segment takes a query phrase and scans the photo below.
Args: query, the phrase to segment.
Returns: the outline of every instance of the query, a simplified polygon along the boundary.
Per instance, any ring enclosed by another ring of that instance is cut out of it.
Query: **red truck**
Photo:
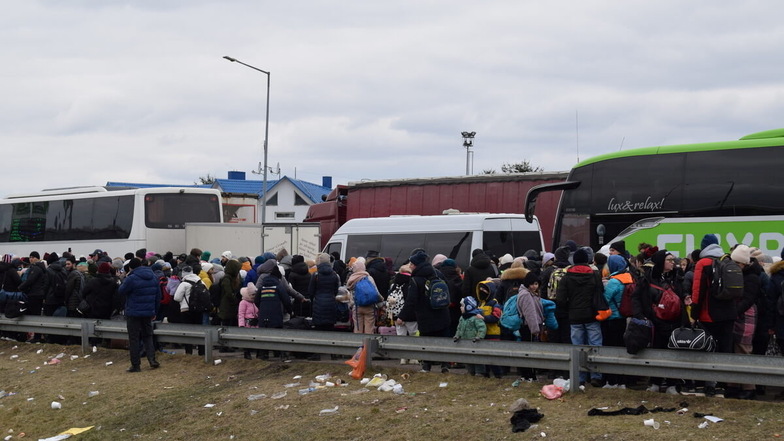
[[[395,215],[439,215],[450,209],[462,212],[489,213],[523,213],[526,193],[533,187],[542,184],[564,182],[568,172],[543,172],[541,173],[501,174],[430,178],[352,182],[347,185],[339,185],[326,197],[324,202],[311,205],[304,222],[319,222],[321,227],[321,249],[325,246],[332,235],[343,223],[353,218],[384,217]],[[542,194],[537,201],[536,214],[539,219],[545,243],[550,243],[555,216],[561,192],[548,192]]]

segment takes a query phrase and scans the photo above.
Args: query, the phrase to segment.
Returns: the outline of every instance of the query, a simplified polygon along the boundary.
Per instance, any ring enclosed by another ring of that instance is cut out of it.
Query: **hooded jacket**
[[[332,264],[328,263],[322,263],[317,265],[317,272],[311,279],[308,288],[308,297],[312,299],[312,324],[315,326],[325,326],[334,325],[337,321],[337,303],[336,298],[340,284],[340,278],[333,268]]]
[[[225,276],[220,280],[221,293],[221,297],[218,315],[221,320],[226,321],[232,321],[238,315],[238,307],[239,301],[238,296],[241,283],[239,276],[241,265],[237,260],[232,259],[227,262],[224,268]]]
[[[290,314],[293,312],[290,298],[287,292],[286,286],[280,278],[274,275],[270,274],[261,281],[261,286],[256,295],[256,303],[258,307],[259,327],[270,328],[279,328],[283,327],[284,312]]]
[[[569,324],[584,324],[596,321],[596,312],[593,299],[595,295],[603,295],[604,287],[600,277],[591,267],[585,264],[575,264],[567,269],[566,273],[559,281],[555,300],[557,307],[568,311]]]
[[[160,302],[161,298],[161,292],[158,279],[155,276],[151,268],[146,266],[141,266],[131,271],[119,288],[120,293],[126,296],[125,315],[132,317],[154,317],[156,314],[157,306]]]
[[[390,285],[390,276],[384,258],[378,257],[367,260],[365,266],[368,273],[372,278],[379,292],[385,300],[388,294]]]
[[[493,281],[482,281],[477,285],[475,297],[478,299],[478,306],[481,310],[487,327],[486,339],[499,339],[501,332],[499,321],[502,313],[502,307],[495,299],[495,295],[499,285]]]
[[[485,253],[480,251],[475,254],[470,263],[470,265],[465,271],[462,285],[463,297],[476,295],[476,290],[478,283],[484,281],[488,278],[492,278],[497,276],[496,272],[489,257]]]
[[[690,311],[692,319],[707,322],[734,321],[737,316],[736,306],[734,300],[722,300],[712,297],[709,292],[711,283],[710,276],[710,268],[715,260],[720,258],[725,254],[718,244],[710,244],[703,249],[700,253],[700,259],[696,262],[692,287],[692,305]]]
[[[114,301],[118,288],[117,279],[110,274],[98,273],[96,276],[87,282],[83,292],[84,297],[90,306],[88,317],[98,319],[110,319],[114,308]]]
[[[426,335],[433,335],[441,333],[446,334],[450,325],[450,317],[448,308],[440,309],[432,309],[430,305],[430,300],[427,296],[425,290],[425,282],[436,275],[435,270],[429,262],[426,262],[416,266],[412,272],[412,276],[408,286],[405,303],[400,315],[401,320],[410,321],[409,317],[415,317],[420,333]]]
[[[29,299],[38,300],[42,301],[45,297],[48,285],[48,280],[46,270],[46,265],[41,261],[31,264],[25,275],[25,279],[19,287],[19,290],[25,293]]]

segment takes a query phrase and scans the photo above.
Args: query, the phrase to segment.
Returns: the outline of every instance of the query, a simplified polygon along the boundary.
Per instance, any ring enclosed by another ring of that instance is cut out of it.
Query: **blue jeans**
[[[590,322],[592,323],[580,324],[571,324],[570,327],[572,344],[579,345],[602,346],[602,342],[603,342],[600,322]],[[580,382],[583,383],[587,381],[587,372],[580,372]],[[591,379],[601,379],[601,374],[599,373],[591,372]]]

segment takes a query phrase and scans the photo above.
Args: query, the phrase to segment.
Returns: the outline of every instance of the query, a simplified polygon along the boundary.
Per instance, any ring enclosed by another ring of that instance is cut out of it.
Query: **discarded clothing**
[[[522,410],[516,411],[510,419],[513,433],[522,432],[526,431],[530,427],[532,423],[536,423],[544,417],[544,415],[540,413],[535,409],[524,409]]]
[[[594,408],[588,411],[588,416],[606,416],[629,415],[640,415],[648,413],[669,412],[674,412],[677,408],[667,408],[657,407],[651,410],[647,409],[645,406],[641,405],[635,408],[626,407],[619,410],[613,411],[606,411],[599,409]]]

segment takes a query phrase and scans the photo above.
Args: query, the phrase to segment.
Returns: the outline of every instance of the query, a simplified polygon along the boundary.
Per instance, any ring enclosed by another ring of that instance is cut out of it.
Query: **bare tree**
[[[536,167],[532,166],[528,160],[523,160],[522,162],[516,163],[504,163],[501,167],[502,172],[506,174],[517,173],[540,172],[544,171],[541,167]]]
[[[216,180],[216,178],[212,176],[208,173],[205,178],[204,176],[199,176],[198,181],[193,182],[196,185],[213,185]]]

